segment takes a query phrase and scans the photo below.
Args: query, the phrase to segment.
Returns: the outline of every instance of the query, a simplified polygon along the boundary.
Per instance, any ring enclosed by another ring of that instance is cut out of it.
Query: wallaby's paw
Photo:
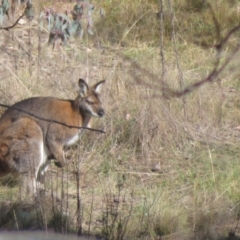
[[[64,165],[63,163],[59,161],[55,161],[54,163],[57,167],[61,168],[65,166]]]

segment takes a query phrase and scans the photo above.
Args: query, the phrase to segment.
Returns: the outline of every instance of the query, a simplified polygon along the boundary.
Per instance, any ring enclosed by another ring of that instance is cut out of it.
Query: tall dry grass
[[[52,165],[47,174],[45,184],[49,194],[44,197],[40,196],[38,204],[26,201],[20,202],[18,188],[11,179],[7,179],[0,188],[1,198],[0,227],[7,229],[53,229],[65,233],[78,232],[76,173],[79,164],[81,204],[80,212],[82,233],[89,235],[97,235],[110,239],[222,239],[231,231],[237,234],[238,230],[239,198],[239,133],[236,128],[240,120],[238,55],[233,58],[230,65],[221,75],[219,80],[211,84],[206,84],[182,98],[164,98],[160,77],[162,60],[159,53],[159,20],[156,13],[159,8],[159,1],[99,1],[96,5],[97,9],[104,6],[106,13],[105,19],[101,20],[98,15],[94,15],[96,26],[96,34],[92,37],[85,35],[83,40],[76,39],[69,42],[67,46],[57,45],[55,49],[47,45],[48,36],[46,30],[42,31],[40,56],[38,53],[37,20],[31,24],[31,41],[32,63],[28,59],[29,45],[29,25],[18,26],[14,30],[14,40],[10,33],[1,31],[0,83],[1,103],[11,104],[22,99],[33,96],[54,96],[60,98],[74,98],[77,93],[77,81],[79,77],[86,79],[90,84],[102,79],[106,79],[102,99],[107,115],[102,119],[96,119],[93,127],[106,130],[105,134],[86,132],[77,145],[68,151],[68,165],[63,171]],[[171,40],[172,27],[168,2],[164,0],[165,18],[164,52],[165,82],[173,89],[180,89],[178,61],[183,75],[184,87],[203,78],[212,70],[216,55],[214,48],[204,49],[201,43],[211,44],[218,40],[212,29],[216,29],[208,6],[200,4],[200,1],[181,1],[172,3],[175,15],[177,43],[175,47]],[[217,16],[224,33],[238,21],[237,10],[240,4],[229,1],[210,1]],[[222,59],[230,55],[232,47],[238,40],[237,33],[222,54]]]

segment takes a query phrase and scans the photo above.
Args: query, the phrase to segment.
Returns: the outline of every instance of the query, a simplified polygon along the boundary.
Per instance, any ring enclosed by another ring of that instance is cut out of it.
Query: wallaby
[[[27,111],[38,117],[48,119],[55,120],[71,126],[82,127],[91,127],[91,120],[92,116],[101,117],[104,115],[104,110],[100,98],[100,93],[102,85],[105,81],[101,81],[90,87],[88,85],[83,79],[79,79],[79,94],[75,100],[67,100],[50,97],[36,97],[23,100],[13,105],[13,107]],[[22,118],[30,118],[34,123],[29,124],[32,128],[36,128],[35,123],[41,128],[41,134],[33,137],[29,134],[31,139],[31,138],[35,141],[42,137],[41,141],[39,141],[37,150],[30,145],[31,152],[30,156],[35,156],[35,150],[36,152],[36,156],[41,159],[34,160],[38,165],[35,171],[36,180],[38,180],[39,176],[45,172],[49,163],[49,159],[55,159],[55,164],[59,167],[63,167],[65,163],[64,148],[65,146],[69,146],[75,143],[79,138],[81,130],[75,128],[71,128],[52,122],[47,122],[34,117],[30,117],[24,112],[9,107],[3,114],[0,120],[0,140],[7,128],[8,134],[11,137],[11,127]],[[21,141],[24,141],[28,138],[23,136],[27,133],[24,120],[23,120],[20,125],[22,124],[22,131],[14,132],[12,134],[13,139],[25,139]],[[39,155],[38,151],[41,147],[41,152]],[[25,159],[19,159],[19,161],[25,161]],[[11,164],[12,159],[7,161]],[[2,147],[0,143],[0,152]],[[15,135],[19,133],[19,137]]]

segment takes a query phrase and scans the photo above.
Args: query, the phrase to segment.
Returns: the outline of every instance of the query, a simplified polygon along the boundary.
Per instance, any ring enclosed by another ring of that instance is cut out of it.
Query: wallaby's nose
[[[105,116],[104,115],[104,110],[102,109],[101,108],[98,112],[98,116],[101,117]]]

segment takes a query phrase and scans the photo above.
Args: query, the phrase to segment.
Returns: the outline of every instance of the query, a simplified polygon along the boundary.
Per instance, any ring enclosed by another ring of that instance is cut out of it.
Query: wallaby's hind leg
[[[44,144],[42,140],[41,142],[38,146],[39,152],[39,158],[40,160],[37,171],[36,170],[36,175],[37,187],[43,189],[44,187],[44,175],[47,170],[49,163],[44,148]]]
[[[0,137],[0,162],[2,162],[7,166],[6,168],[9,172],[21,174],[23,176],[22,187],[22,192],[25,194],[30,192],[35,195],[37,191],[37,177],[38,171],[40,167],[45,161],[44,157],[45,157],[43,149],[43,135],[41,129],[35,121],[30,118],[22,118],[17,121],[11,124],[3,133]]]
[[[21,197],[24,198],[27,196],[29,196],[29,194],[33,194],[33,196],[37,196],[37,188],[36,179],[34,175],[27,173],[26,173],[21,176],[21,182],[20,189]]]
[[[63,147],[62,145],[55,141],[48,141],[48,147],[55,161],[55,164],[56,166],[61,168],[64,167],[65,163],[66,163]]]
[[[41,183],[38,178],[40,169],[42,168],[42,165],[44,165],[46,161],[46,156],[44,150],[43,141],[43,137],[42,132],[39,126],[34,122],[32,122],[31,128],[36,130],[34,135],[29,135],[29,136],[26,141],[27,141],[28,145],[28,150],[25,157],[25,161],[28,162],[26,170],[25,177],[24,177],[27,182],[24,183],[25,188],[27,188],[27,192],[31,193],[31,192],[36,196],[38,190],[44,188],[44,184]]]

